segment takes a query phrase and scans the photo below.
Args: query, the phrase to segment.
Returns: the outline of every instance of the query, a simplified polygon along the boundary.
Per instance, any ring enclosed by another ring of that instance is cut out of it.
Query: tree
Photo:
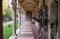
[[[2,7],[3,16],[6,15],[6,6],[7,8],[5,0],[2,1],[2,5],[3,9]]]
[[[6,0],[3,0],[2,3],[3,9],[2,7],[3,15],[3,20],[7,20],[7,19],[11,20],[12,18],[12,10],[10,5],[6,2],[4,1]]]
[[[10,5],[8,5],[6,13],[6,16],[10,19],[12,19],[12,10]]]

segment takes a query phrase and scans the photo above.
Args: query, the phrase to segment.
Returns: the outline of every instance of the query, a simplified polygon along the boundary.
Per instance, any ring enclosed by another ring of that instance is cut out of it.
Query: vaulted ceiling
[[[39,2],[43,0],[38,1],[40,0],[18,0],[19,5],[25,9],[25,11],[31,11],[31,12],[36,10],[37,9],[38,9]]]

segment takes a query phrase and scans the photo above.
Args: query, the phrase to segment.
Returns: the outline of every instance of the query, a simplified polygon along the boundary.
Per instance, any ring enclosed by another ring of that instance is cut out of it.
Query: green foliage
[[[12,34],[13,29],[11,28],[13,28],[12,25],[13,27],[12,23],[7,25],[4,25],[3,30],[3,39],[9,39],[9,38]],[[18,29],[18,23],[16,23],[16,29]],[[10,25],[10,27],[8,26]]]
[[[2,1],[2,8],[3,6],[2,11],[4,16],[6,13],[6,9],[7,5],[6,7],[7,3],[6,4],[5,0]]]
[[[7,24],[5,27],[4,25],[3,30],[3,39],[9,39],[9,38],[12,34],[12,24],[10,24],[10,29]]]
[[[7,19],[11,20],[12,18],[12,10],[10,6],[8,5],[7,9],[4,9],[3,20],[7,20]]]
[[[5,0],[2,1],[2,7],[3,5],[2,9],[3,15],[3,20],[7,20],[7,19],[11,20],[12,18],[12,10],[10,5],[7,5],[9,4],[5,2]]]
[[[6,12],[6,17],[10,19],[12,19],[12,11],[9,7]]]

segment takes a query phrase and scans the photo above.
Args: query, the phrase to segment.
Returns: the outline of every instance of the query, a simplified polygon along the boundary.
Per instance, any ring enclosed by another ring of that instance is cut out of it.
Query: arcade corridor
[[[58,0],[28,0],[30,1],[26,0],[12,0],[12,8],[14,13],[13,14],[13,34],[12,38],[9,39],[12,39],[15,35],[15,38],[13,39],[58,39],[58,24],[57,26],[58,20]],[[19,22],[19,28],[20,30],[16,36],[16,11],[18,11],[18,15],[19,19],[18,24]]]
[[[60,39],[60,0],[12,0],[11,5],[12,5],[12,9],[13,13],[12,14],[13,18],[12,16],[13,20],[12,18],[13,24],[12,29],[13,27],[12,32],[13,30],[12,34],[9,39]],[[18,28],[19,30],[17,35],[16,24],[16,19],[17,21],[16,16],[17,18],[16,14],[18,13],[18,19],[19,17],[18,22],[19,26],[18,24]],[[1,18],[0,23],[0,29],[2,29],[2,16],[1,15],[3,14],[0,14],[0,20]],[[1,32],[0,33],[4,30],[0,30]],[[0,36],[1,39],[3,36]]]

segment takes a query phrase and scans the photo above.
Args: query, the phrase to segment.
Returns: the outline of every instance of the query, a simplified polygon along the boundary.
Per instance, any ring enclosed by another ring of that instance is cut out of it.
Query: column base
[[[19,34],[20,30],[21,29],[17,29],[16,32],[17,36]]]
[[[9,39],[15,39],[16,37],[16,35],[12,35]]]

